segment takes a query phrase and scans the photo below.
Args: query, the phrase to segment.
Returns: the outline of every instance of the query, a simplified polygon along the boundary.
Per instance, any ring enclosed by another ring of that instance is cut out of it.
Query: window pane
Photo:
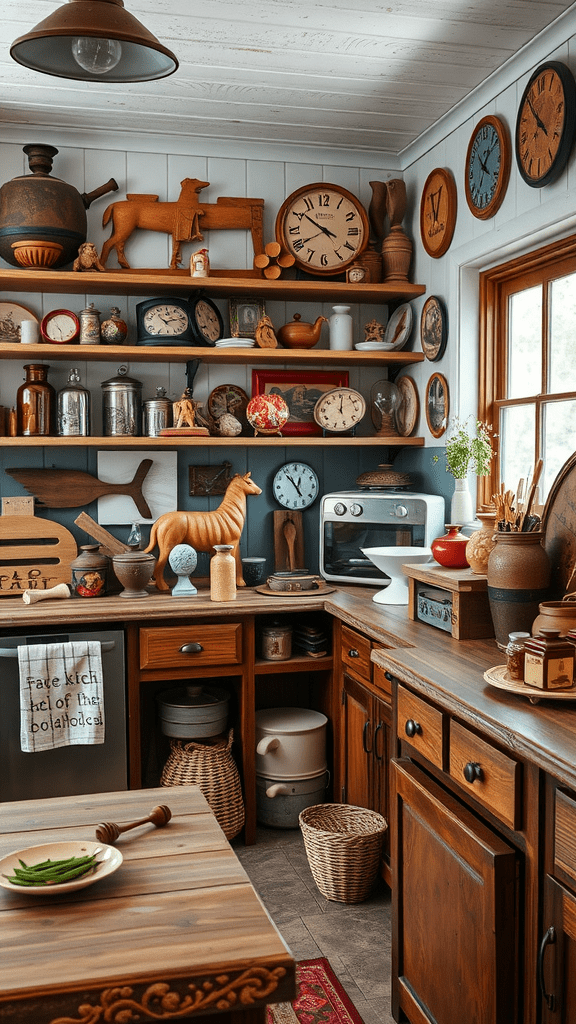
[[[498,441],[500,456],[500,481],[505,483],[506,489],[512,490],[516,495],[519,480],[523,478],[525,482],[533,470],[535,459],[535,406],[528,405],[501,409],[499,437]]]
[[[542,360],[541,356],[542,292],[541,285],[511,295],[509,301],[509,330],[507,398],[521,398],[538,394],[542,391],[541,376]]]
[[[550,345],[549,361],[550,365],[550,381],[548,390],[552,393],[559,393],[576,390],[576,362],[574,358],[574,340],[576,336],[576,273],[551,282]]]
[[[544,466],[541,495],[540,501],[544,502],[559,471],[576,448],[576,399],[567,401],[547,403],[544,412],[544,446],[543,450]]]

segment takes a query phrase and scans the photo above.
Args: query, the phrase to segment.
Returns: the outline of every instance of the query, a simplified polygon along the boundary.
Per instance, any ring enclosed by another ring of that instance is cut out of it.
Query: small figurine
[[[381,343],[383,340],[386,328],[377,321],[373,319],[364,326],[365,338],[365,342],[372,342]]]
[[[191,397],[187,388],[179,401],[173,403],[174,428],[193,427],[196,425],[196,403]]]
[[[78,253],[78,257],[74,260],[73,267],[73,271],[80,272],[104,272],[105,268],[101,263],[94,243],[86,241],[79,246]]]
[[[172,596],[179,597],[193,595],[197,594],[197,589],[193,584],[189,578],[196,568],[197,564],[197,552],[192,546],[182,543],[175,546],[171,551],[168,557],[168,561],[171,568],[174,571],[178,578],[176,583],[172,590]]]
[[[191,256],[190,264],[191,276],[203,278],[209,276],[210,267],[208,249],[203,247]]]
[[[255,332],[255,338],[257,346],[264,348],[274,348],[278,347],[278,342],[271,320],[266,314],[258,322]]]

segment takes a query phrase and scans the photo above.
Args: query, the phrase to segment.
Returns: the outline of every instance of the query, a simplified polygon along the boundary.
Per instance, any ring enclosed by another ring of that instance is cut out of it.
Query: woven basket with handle
[[[315,882],[319,890],[327,899],[347,903],[361,902],[367,897],[376,879],[381,855],[384,834],[388,826],[386,819],[376,812],[365,808],[343,804],[321,804],[306,808],[299,814],[299,821],[309,865]]]
[[[187,785],[198,785],[210,806],[227,839],[231,839],[238,835],[244,824],[245,816],[239,773],[231,752],[233,740],[232,728],[227,737],[219,737],[213,741],[198,742],[170,739],[171,752],[164,767],[160,781],[162,786]]]

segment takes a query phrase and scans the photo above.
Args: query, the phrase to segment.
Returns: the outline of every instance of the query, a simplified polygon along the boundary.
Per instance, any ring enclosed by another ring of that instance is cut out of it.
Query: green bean
[[[28,867],[20,859],[20,864],[25,866],[18,868],[14,866],[14,876],[4,876],[13,884],[27,886],[58,884],[83,875],[94,869],[97,865],[94,854],[80,858],[72,857],[64,860],[51,862],[51,866],[47,867],[40,864]]]

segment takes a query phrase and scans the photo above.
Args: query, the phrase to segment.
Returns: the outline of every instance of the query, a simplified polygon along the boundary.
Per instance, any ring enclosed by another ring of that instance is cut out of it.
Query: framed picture
[[[265,316],[265,304],[263,299],[255,297],[230,297],[229,304],[230,332],[232,337],[249,338],[254,338],[257,324]]]
[[[448,328],[446,311],[442,300],[435,296],[430,296],[424,304],[421,315],[420,330],[421,347],[427,359],[431,361],[438,361],[442,356],[446,347]]]
[[[319,398],[328,391],[340,386],[348,387],[348,371],[303,371],[266,369],[252,371],[252,397],[259,395],[278,394],[285,400],[290,410],[290,417],[281,430],[282,436],[300,436],[321,435],[321,429],[314,420],[314,408]]]
[[[429,429],[433,436],[437,438],[443,435],[447,428],[449,413],[449,389],[447,379],[440,373],[433,373],[429,380],[426,389],[426,418]]]

